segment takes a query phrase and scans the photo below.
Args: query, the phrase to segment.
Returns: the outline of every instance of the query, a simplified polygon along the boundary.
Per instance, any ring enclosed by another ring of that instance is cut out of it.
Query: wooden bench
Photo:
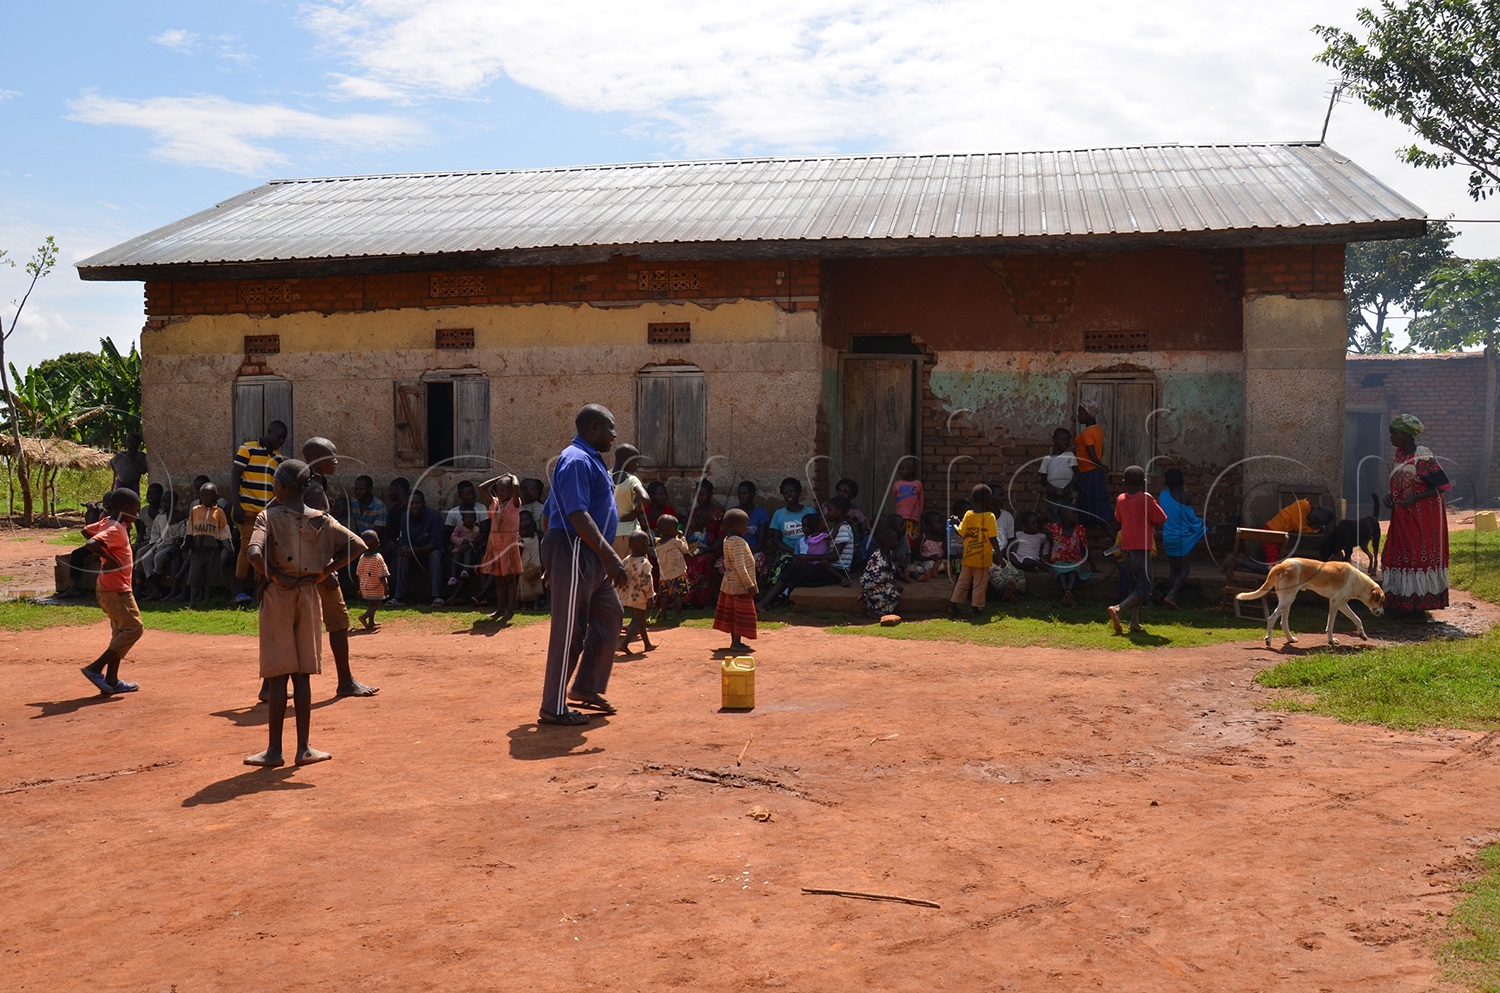
[[[1241,576],[1238,571],[1242,548],[1252,543],[1259,544],[1272,543],[1285,547],[1289,544],[1291,536],[1287,532],[1253,528],[1240,527],[1235,529],[1234,541],[1227,563],[1223,599],[1224,607],[1232,607],[1236,618],[1244,618],[1243,609],[1244,602],[1235,598],[1237,594],[1257,590],[1264,581],[1264,574],[1252,573]],[[1269,619],[1270,607],[1267,598],[1261,598],[1259,602],[1262,610],[1262,620]]]

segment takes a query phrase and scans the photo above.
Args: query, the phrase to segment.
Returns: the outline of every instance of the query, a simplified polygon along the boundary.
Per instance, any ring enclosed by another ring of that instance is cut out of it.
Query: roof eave
[[[293,278],[485,268],[599,263],[622,255],[648,261],[718,261],[768,259],[856,259],[973,256],[1075,252],[1115,252],[1167,247],[1208,248],[1342,243],[1422,237],[1426,232],[1426,219],[1417,218],[1341,225],[1186,232],[1147,232],[992,238],[855,239],[685,242],[549,247],[468,252],[299,259],[77,267],[80,278],[87,281],[129,281]]]

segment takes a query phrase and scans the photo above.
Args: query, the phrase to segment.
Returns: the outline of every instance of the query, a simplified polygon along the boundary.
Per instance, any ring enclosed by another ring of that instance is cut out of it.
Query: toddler
[[[876,547],[869,557],[861,575],[861,605],[869,615],[880,619],[896,612],[901,598],[901,588],[892,558],[896,546],[902,543],[900,535],[892,528],[882,524],[875,532]]]
[[[926,511],[923,516],[923,533],[914,559],[903,573],[905,579],[924,582],[930,576],[948,575],[947,550],[947,537],[943,517],[939,511]]]
[[[522,563],[522,571],[517,586],[518,602],[529,607],[546,607],[544,571],[540,557],[540,543],[536,519],[524,509],[519,516],[519,540]]]
[[[992,492],[989,486],[981,483],[972,488],[970,498],[973,509],[966,512],[962,519],[955,519],[956,529],[963,542],[963,553],[961,569],[950,602],[950,617],[959,618],[962,604],[967,597],[971,605],[971,615],[975,620],[980,617],[985,604],[991,565],[1000,562],[1001,553],[995,516],[990,510]]]
[[[657,519],[656,529],[657,535],[655,552],[659,573],[657,588],[660,607],[659,622],[664,623],[669,607],[675,612],[675,623],[681,625],[684,599],[690,589],[687,573],[686,555],[689,547],[678,531],[678,522],[674,515],[664,514]]]
[[[629,653],[630,644],[638,634],[642,641],[645,652],[653,651],[656,646],[650,641],[647,629],[648,611],[654,598],[651,563],[647,556],[648,536],[646,531],[640,530],[630,534],[628,547],[629,555],[624,559],[625,583],[619,593],[621,603],[630,611],[630,623],[619,644],[619,651]]]
[[[1127,466],[1124,475],[1126,492],[1117,497],[1114,514],[1119,525],[1118,542],[1123,553],[1122,572],[1128,579],[1131,591],[1121,602],[1108,608],[1110,622],[1116,634],[1122,634],[1121,614],[1128,612],[1131,633],[1142,630],[1139,620],[1139,606],[1149,596],[1151,589],[1147,558],[1154,541],[1154,527],[1165,522],[1166,515],[1155,499],[1145,490],[1145,472],[1139,465]]]
[[[366,608],[360,619],[365,630],[377,630],[376,612],[389,595],[390,572],[386,563],[379,551],[380,543],[377,533],[372,529],[367,529],[360,535],[367,549],[358,559],[356,570],[360,596],[365,600]]]
[[[1042,458],[1040,465],[1040,474],[1045,494],[1049,503],[1073,503],[1073,485],[1078,466],[1077,456],[1072,452],[1073,436],[1066,427],[1059,427],[1053,432],[1052,453]]]
[[[1076,511],[1068,504],[1059,507],[1057,522],[1049,522],[1044,526],[1051,540],[1051,567],[1056,580],[1064,592],[1062,604],[1069,607],[1075,605],[1073,592],[1079,579],[1085,580],[1089,579],[1087,532],[1078,519]]]
[[[725,569],[715,613],[714,629],[730,634],[732,641],[727,651],[732,654],[745,654],[751,650],[744,640],[757,638],[757,620],[755,596],[758,591],[754,555],[744,537],[749,521],[748,513],[739,508],[732,508],[724,514],[723,523],[726,535],[721,546]]]
[[[898,478],[893,486],[893,497],[896,514],[902,519],[907,542],[911,550],[916,550],[920,539],[921,521],[924,510],[924,494],[922,482],[916,478],[918,460],[912,456],[904,456],[898,470]]]
[[[476,509],[460,509],[459,523],[453,527],[450,538],[449,556],[450,560],[447,601],[456,603],[471,577],[471,570],[476,567],[478,558],[476,546],[480,531]]]
[[[1046,569],[1048,535],[1042,530],[1040,516],[1031,510],[1022,513],[1020,520],[1020,527],[1006,547],[1006,554],[1010,562],[1018,568],[1027,572],[1042,571]]]
[[[190,510],[186,528],[189,547],[189,562],[188,581],[190,610],[207,604],[211,579],[217,579],[224,548],[230,544],[230,532],[226,515],[218,504],[218,492],[214,483],[205,481],[198,489],[198,501]]]
[[[495,608],[488,620],[508,623],[515,611],[519,597],[520,578],[524,570],[520,540],[520,519],[522,511],[519,482],[514,475],[508,473],[480,484],[490,495],[489,509],[490,531],[480,571],[495,578]]]
[[[544,484],[540,479],[528,477],[519,481],[519,494],[521,502],[520,510],[531,512],[536,531],[543,534],[546,530],[548,523],[545,513],[544,492]]]

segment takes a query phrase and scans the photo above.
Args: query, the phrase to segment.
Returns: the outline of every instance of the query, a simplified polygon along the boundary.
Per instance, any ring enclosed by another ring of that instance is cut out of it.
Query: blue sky
[[[82,283],[71,266],[75,261],[275,177],[482,169],[754,154],[1075,148],[1127,143],[1305,140],[1318,137],[1333,73],[1311,61],[1322,45],[1309,29],[1318,22],[1353,27],[1357,2],[1286,0],[1220,5],[1185,0],[1012,2],[1008,0],[822,0],[611,4],[565,0],[525,5],[502,0],[256,0],[131,4],[87,1],[9,7],[4,20],[10,55],[0,65],[0,127],[10,151],[0,172],[0,248],[21,259],[47,234],[56,235],[64,264],[34,293],[6,355],[22,367],[69,349],[96,349],[99,336],[133,342],[143,319],[140,283]],[[1394,158],[1407,133],[1355,102],[1336,108],[1328,141],[1436,216],[1500,219],[1500,204],[1468,201],[1462,170],[1414,171]],[[1457,250],[1471,256],[1500,256],[1500,224],[1462,225]],[[20,269],[0,269],[0,304],[25,290]]]

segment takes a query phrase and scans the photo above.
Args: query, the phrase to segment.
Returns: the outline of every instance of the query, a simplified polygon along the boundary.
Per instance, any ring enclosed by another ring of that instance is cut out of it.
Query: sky
[[[1323,47],[1312,26],[1356,27],[1357,1],[1297,0],[1208,5],[1200,0],[1050,0],[780,0],[637,2],[466,0],[249,0],[218,2],[77,0],[6,7],[7,58],[0,60],[0,129],[8,152],[0,169],[0,247],[20,262],[50,233],[60,246],[60,266],[31,294],[5,356],[21,368],[69,350],[97,350],[100,337],[133,343],[143,321],[143,284],[82,282],[72,266],[83,258],[275,178],[553,166],[628,161],[794,154],[1043,150],[1134,144],[1317,140],[1335,74],[1312,60]],[[1435,217],[1500,220],[1500,198],[1478,205],[1467,198],[1464,169],[1413,170],[1395,152],[1413,140],[1403,127],[1346,98],[1334,110],[1327,141]],[[1463,223],[1454,249],[1467,257],[1500,257],[1500,223]],[[0,316],[7,328],[27,280],[21,268],[0,268]]]

